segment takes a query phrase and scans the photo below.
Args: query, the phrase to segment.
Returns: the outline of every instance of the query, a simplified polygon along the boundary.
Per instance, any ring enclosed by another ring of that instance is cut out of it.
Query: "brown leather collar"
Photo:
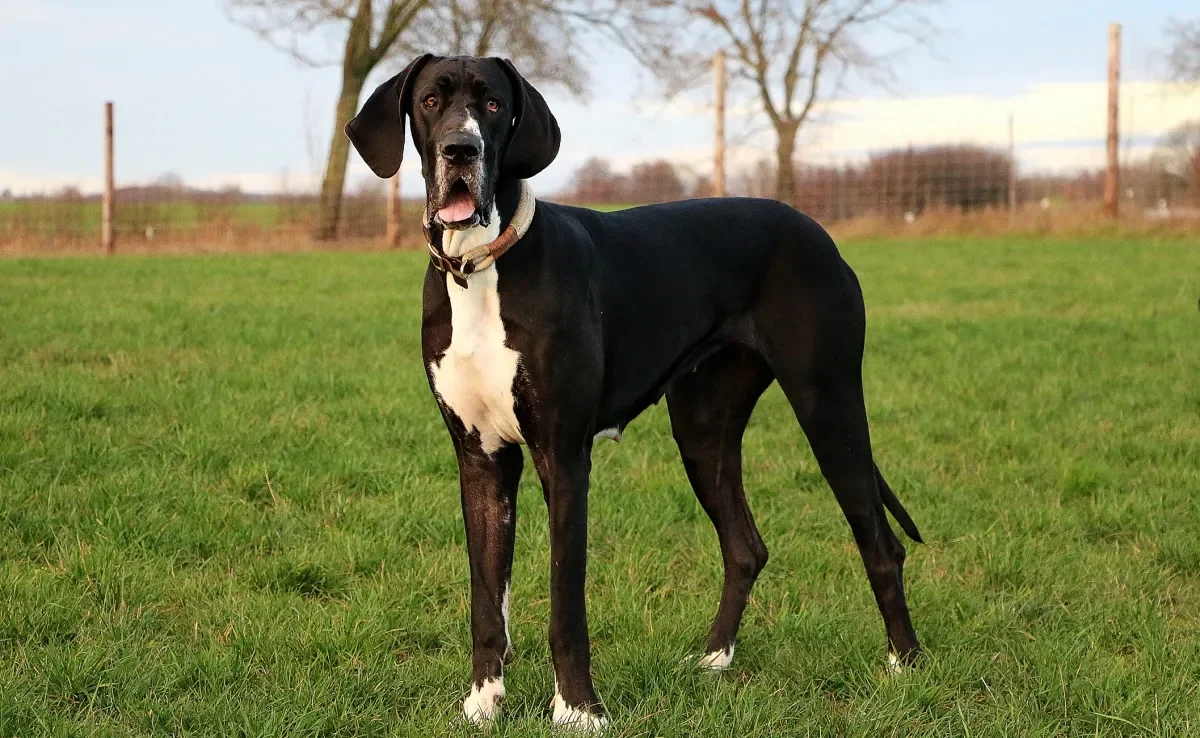
[[[516,211],[509,224],[497,238],[487,244],[475,248],[460,256],[452,256],[445,254],[440,245],[434,245],[434,238],[428,223],[423,219],[423,227],[432,264],[439,271],[450,275],[460,287],[466,288],[468,279],[472,274],[490,267],[526,233],[532,221],[536,206],[536,200],[528,183],[522,179],[520,197]]]

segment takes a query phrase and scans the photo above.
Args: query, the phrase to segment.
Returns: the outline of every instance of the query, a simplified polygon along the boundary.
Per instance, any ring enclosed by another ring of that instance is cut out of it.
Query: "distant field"
[[[306,241],[315,224],[317,207],[313,199],[301,199],[291,202],[207,202],[190,199],[151,203],[119,202],[114,214],[118,250],[143,252],[191,245],[198,251],[231,250],[270,243],[274,250],[286,251],[298,241]],[[0,201],[0,256],[7,250],[23,255],[92,249],[99,243],[101,224],[100,203],[91,201],[51,200]],[[343,201],[342,236],[347,239],[383,238],[386,228],[384,199],[349,196]],[[401,223],[407,239],[419,240],[419,218],[423,202],[406,200],[403,207]],[[586,206],[606,212],[634,206],[627,204],[603,204]]]
[[[359,250],[389,249],[383,196],[376,194],[348,194],[343,200],[338,241],[313,242],[317,205],[312,196],[260,202],[195,198],[184,194],[177,200],[145,204],[118,197],[115,219],[117,252],[151,254],[299,252],[318,249]],[[1063,202],[1046,211],[1036,204],[1026,204],[1014,215],[1006,209],[978,209],[965,212],[957,208],[931,207],[920,213],[913,222],[905,222],[899,213],[862,213],[852,218],[819,218],[839,240],[874,240],[882,238],[928,239],[1051,238],[1059,240],[1150,241],[1173,239],[1196,243],[1200,228],[1196,210],[1172,209],[1173,217],[1164,218],[1159,211],[1139,211],[1128,206],[1117,221],[1103,216],[1096,204]],[[100,204],[92,201],[56,199],[46,200],[0,201],[0,256],[60,255],[97,252],[100,241]],[[400,240],[406,248],[419,248],[423,242],[418,222],[423,202],[418,198],[403,201]],[[581,203],[585,207],[605,212],[637,207],[638,203]]]
[[[1196,735],[1200,721],[1200,242],[942,240],[859,242],[843,249],[862,279],[868,302],[867,392],[878,462],[930,543],[909,545],[908,587],[914,622],[929,655],[925,669],[884,676],[884,632],[849,532],[779,391],[762,400],[745,440],[747,490],[772,557],[749,606],[732,672],[714,677],[680,663],[700,647],[721,586],[719,553],[711,526],[689,490],[660,405],[633,424],[621,443],[597,446],[592,500],[589,605],[598,689],[614,719],[613,736],[931,736]],[[458,717],[469,677],[468,580],[453,454],[424,380],[419,355],[421,253],[0,260],[0,736],[471,736]],[[492,736],[550,735],[546,514],[533,474],[527,471],[521,491],[512,608],[516,660],[507,672],[509,696]]]
[[[277,227],[289,216],[289,209],[305,211],[312,210],[312,206],[290,206],[265,202],[248,202],[229,204],[206,204],[190,201],[164,203],[124,204],[117,212],[119,218],[153,221],[165,227],[194,228],[202,224],[206,219],[221,216],[264,227]],[[101,217],[99,203],[84,201],[18,202],[0,202],[0,223],[43,224],[45,228],[74,228],[99,231]]]
[[[130,224],[134,221],[175,229],[193,229],[203,227],[214,219],[230,220],[263,228],[277,228],[291,220],[312,218],[315,214],[315,203],[244,202],[234,203],[211,203],[183,200],[176,202],[154,203],[122,203],[116,211],[119,223]],[[49,201],[0,201],[0,235],[8,227],[25,227],[33,230],[54,231],[99,231],[101,218],[99,202],[53,200]],[[635,207],[635,204],[593,204],[585,206],[607,212]],[[405,210],[419,210],[419,204],[406,201]],[[379,217],[383,217],[383,204],[378,202]]]
[[[118,201],[114,223],[118,251],[134,252],[175,251],[227,251],[252,250],[266,246],[282,251],[313,248],[310,239],[316,220],[317,205],[311,198],[280,202],[225,202],[184,199],[176,201],[143,203]],[[100,204],[95,201],[0,201],[0,252],[30,255],[93,249],[99,244],[101,224]],[[343,202],[340,235],[345,240],[383,238],[386,228],[384,199],[348,196]],[[419,205],[406,201],[401,223],[417,239]]]

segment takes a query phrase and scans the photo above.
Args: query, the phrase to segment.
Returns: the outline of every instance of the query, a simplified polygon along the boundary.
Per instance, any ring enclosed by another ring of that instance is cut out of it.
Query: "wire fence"
[[[311,171],[239,172],[224,153],[230,139],[241,134],[237,131],[198,128],[170,99],[150,97],[115,104],[115,184],[112,228],[117,252],[238,251],[384,247],[389,227],[386,183],[350,177],[341,202],[336,241],[316,243],[313,238],[318,219],[318,178]],[[72,111],[17,129],[17,140],[10,141],[0,165],[0,253],[26,254],[101,251],[104,129],[101,109]],[[417,243],[422,202],[413,200],[414,190],[399,208],[400,242]],[[77,121],[86,112],[95,118],[94,136],[83,138]],[[282,162],[294,157],[290,145],[279,147]],[[268,138],[262,144],[269,149],[275,144]]]
[[[117,250],[139,252],[288,250],[294,248],[350,247],[359,248],[388,245],[387,203],[383,195],[351,193],[343,197],[337,239],[317,243],[313,237],[317,225],[318,197],[308,194],[248,194],[236,191],[216,192],[185,188],[173,190],[151,185],[117,188],[113,227]],[[101,204],[99,195],[85,195],[73,190],[42,195],[0,198],[0,253],[78,252],[101,247]],[[425,206],[423,201],[406,200],[399,203],[399,244],[417,245],[420,237],[419,216]]]
[[[1017,118],[1021,136],[1010,141],[1007,115],[997,115],[973,127],[957,120],[954,131],[974,131],[974,136],[935,130],[909,144],[888,139],[888,122],[845,124],[879,132],[883,144],[876,150],[848,149],[828,141],[803,139],[794,159],[791,203],[828,226],[888,235],[948,229],[1050,229],[1095,224],[1104,196],[1103,104],[1094,106],[1094,135],[1062,140],[1063,134]],[[383,181],[351,177],[342,200],[336,242],[313,242],[319,206],[314,175],[240,178],[240,185],[224,184],[216,175],[179,176],[170,168],[182,149],[206,151],[222,146],[220,131],[199,135],[165,111],[131,106],[129,131],[117,133],[114,229],[117,251],[241,251],[325,248],[386,248],[396,243],[419,248],[423,194],[410,187],[397,210],[398,239],[389,236],[388,191]],[[22,179],[0,166],[0,253],[14,254],[89,251],[100,249],[102,172],[97,149],[101,128],[93,141],[62,146],[49,145],[66,137],[50,123],[29,132],[29,141],[17,142],[23,158],[52,173],[39,180]],[[1200,232],[1200,113],[1190,122],[1185,111],[1197,95],[1181,98],[1146,92],[1131,101],[1121,153],[1121,200],[1123,223]],[[538,193],[547,198],[607,209],[711,195],[712,156],[703,153],[618,167],[599,158],[581,163],[557,193]],[[767,134],[756,149],[744,143],[731,148],[727,189],[732,196],[777,197],[781,184]],[[711,118],[701,110],[693,124],[710,130]],[[906,115],[909,104],[896,102],[887,116]],[[839,131],[836,119],[817,131]],[[913,116],[925,114],[913,102]]]
[[[953,145],[886,152],[843,164],[797,162],[794,189],[795,207],[828,226],[870,221],[878,231],[902,233],[927,220],[1029,224],[1034,219],[1067,225],[1094,217],[1103,203],[1104,171],[1096,169],[1063,174],[1024,171],[1004,150],[968,145]],[[118,250],[135,251],[209,250],[245,251],[316,247],[311,238],[317,223],[318,197],[305,193],[248,194],[233,188],[206,190],[170,181],[117,188],[113,225]],[[0,251],[23,253],[88,250],[100,246],[101,196],[70,187],[45,194],[0,197]],[[585,164],[569,187],[545,198],[608,209],[711,195],[709,178],[666,160],[638,164],[628,173],[597,170],[596,161]],[[1126,220],[1200,227],[1200,155],[1187,168],[1170,166],[1164,161],[1144,161],[1123,167],[1122,204]],[[387,194],[382,188],[352,190],[343,197],[337,244],[359,247],[387,246]],[[729,184],[730,195],[775,198],[779,180],[774,166],[764,161],[733,176]],[[419,247],[422,200],[402,200],[398,220],[401,244]]]
[[[317,223],[318,197],[305,194],[279,194],[257,195],[233,191],[216,192],[185,188],[173,189],[152,185],[117,188],[113,230],[118,250],[253,250],[279,248],[310,243]],[[50,194],[0,199],[0,252],[77,251],[99,246],[101,230],[100,195],[84,195],[75,190]],[[387,233],[387,205],[384,196],[352,193],[343,198],[337,241],[361,246],[364,242],[384,240]],[[408,227],[401,235],[402,242],[420,235],[418,215],[423,209],[423,202],[404,201],[398,222]]]
[[[1025,164],[1011,150],[979,144],[960,143],[943,145],[915,146],[869,154],[862,158],[833,161],[827,156],[796,160],[791,201],[800,210],[828,226],[869,220],[879,230],[899,233],[923,220],[1007,223],[1015,228],[1053,220],[1065,225],[1083,222],[1099,213],[1104,203],[1105,170],[1096,166],[1059,172],[1039,170]],[[1186,157],[1151,156],[1132,160],[1121,169],[1121,202],[1124,223],[1176,222],[1200,230],[1200,150],[1199,146]],[[709,179],[691,168],[662,161],[640,163],[627,172],[617,172],[604,160],[591,160],[581,167],[560,198],[580,205],[650,203],[710,195]],[[727,184],[732,195],[775,198],[781,187],[776,165],[765,159],[741,169]],[[1102,144],[1095,144],[1095,156],[1103,156]]]

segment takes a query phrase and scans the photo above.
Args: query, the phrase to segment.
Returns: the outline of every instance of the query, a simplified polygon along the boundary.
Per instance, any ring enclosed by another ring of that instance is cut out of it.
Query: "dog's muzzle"
[[[444,135],[439,143],[436,176],[435,199],[429,204],[437,222],[446,228],[457,229],[475,226],[486,220],[487,212],[483,201],[484,180],[483,141],[481,137],[469,130],[457,129]]]

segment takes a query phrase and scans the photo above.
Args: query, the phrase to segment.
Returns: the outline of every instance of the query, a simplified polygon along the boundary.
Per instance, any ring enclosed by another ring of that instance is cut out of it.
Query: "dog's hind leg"
[[[733,657],[734,642],[752,586],[767,561],[768,552],[758,532],[744,494],[742,475],[742,436],[757,401],[774,377],[760,355],[742,346],[729,346],[704,360],[694,370],[673,380],[666,393],[673,432],[689,479],[697,497],[717,530],[724,566],[724,585],[717,613],[709,631],[701,666],[712,669],[727,669]]]
[[[905,596],[902,572],[906,551],[887,521],[880,476],[872,459],[865,408],[860,383],[841,379],[801,384],[781,379],[781,385],[795,410],[823,474],[826,478],[850,526],[865,567],[879,609],[883,618],[889,642],[889,658],[893,664],[910,663],[919,655],[920,648],[910,618]],[[906,523],[912,523],[904,513]]]
[[[865,340],[865,308],[857,278],[833,248],[822,249],[818,239],[828,240],[828,235],[809,233],[812,242],[801,248],[782,249],[764,279],[754,317],[765,355],[809,440],[817,462],[851,528],[886,628],[892,662],[913,662],[920,649],[908,612],[902,576],[906,551],[888,523],[886,509],[891,509],[907,532],[919,541],[917,529],[880,476],[873,459],[862,385],[862,364]]]

